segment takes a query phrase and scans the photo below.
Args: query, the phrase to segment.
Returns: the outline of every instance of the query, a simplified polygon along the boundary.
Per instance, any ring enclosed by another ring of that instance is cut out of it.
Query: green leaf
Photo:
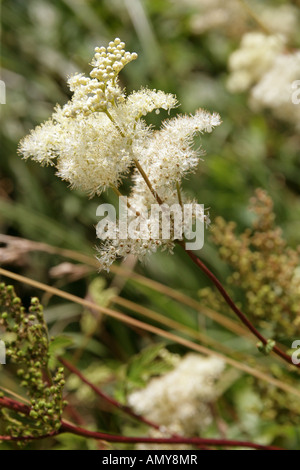
[[[133,357],[127,366],[126,371],[126,379],[133,385],[138,387],[142,387],[147,381],[151,376],[160,374],[163,371],[170,367],[170,366],[165,363],[164,360],[158,357],[160,352],[165,345],[164,343],[159,343],[146,348],[139,354]]]
[[[65,335],[60,335],[62,336],[58,336],[51,341],[49,347],[49,359],[48,364],[50,369],[54,368],[56,364],[56,357],[64,353],[66,348],[72,345],[73,343],[73,339]]]
[[[49,351],[50,353],[54,353],[58,351],[59,350],[64,349],[73,344],[73,339],[68,336],[64,335],[60,335],[62,336],[58,336],[52,340],[49,346]]]
[[[97,277],[90,283],[89,288],[89,292],[94,302],[99,305],[104,307],[108,306],[112,298],[116,296],[117,294],[117,289],[111,288],[106,288],[106,282],[104,278],[100,277]]]

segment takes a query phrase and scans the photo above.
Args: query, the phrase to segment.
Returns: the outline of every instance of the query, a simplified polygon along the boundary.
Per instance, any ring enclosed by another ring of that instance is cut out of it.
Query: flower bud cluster
[[[246,229],[244,233],[237,235],[234,222],[227,222],[221,218],[217,218],[212,232],[214,241],[218,247],[221,258],[231,266],[233,271],[228,281],[242,291],[245,298],[243,309],[245,313],[256,325],[268,331],[268,336],[276,339],[294,337],[300,330],[300,247],[293,249],[289,247],[283,238],[281,229],[275,225],[274,220],[273,204],[271,198],[262,190],[257,190],[255,196],[251,201],[251,209],[256,215],[256,219],[253,223],[252,228]],[[202,294],[206,296],[206,300],[210,305],[221,310],[226,308],[221,300],[217,300],[212,291],[207,289]]]
[[[44,320],[43,308],[38,299],[32,298],[28,313],[24,308],[20,298],[16,296],[13,286],[7,286],[1,282],[0,287],[0,326],[4,327],[9,339],[5,343],[8,362],[17,365],[16,373],[20,381],[20,386],[25,389],[31,400],[31,409],[28,418],[21,420],[19,425],[15,425],[18,418],[12,418],[11,412],[5,411],[6,420],[9,424],[7,432],[14,437],[23,436],[36,436],[50,433],[59,429],[63,409],[65,405],[62,398],[62,394],[65,383],[64,379],[63,368],[59,368],[52,376],[48,366],[49,356],[49,344],[47,327]]]

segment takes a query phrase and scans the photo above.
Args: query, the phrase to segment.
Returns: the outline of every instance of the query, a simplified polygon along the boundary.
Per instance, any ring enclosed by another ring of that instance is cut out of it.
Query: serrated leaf
[[[131,382],[131,386],[142,387],[151,376],[156,375],[160,373],[164,370],[163,364],[166,365],[162,359],[157,360],[159,354],[162,349],[165,345],[164,343],[160,343],[146,348],[139,354],[135,356],[131,360],[127,366],[126,371],[126,379]]]
[[[89,293],[96,304],[104,307],[108,306],[109,303],[112,298],[116,296],[117,292],[117,290],[113,288],[106,288],[106,284],[105,280],[101,277],[97,277],[90,283],[89,288]]]

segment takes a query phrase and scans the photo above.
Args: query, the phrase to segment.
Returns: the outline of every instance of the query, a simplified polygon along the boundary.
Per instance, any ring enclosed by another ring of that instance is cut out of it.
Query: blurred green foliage
[[[209,208],[212,221],[218,216],[237,222],[237,231],[242,231],[252,220],[247,203],[257,187],[264,188],[273,200],[276,220],[290,246],[294,247],[300,243],[300,204],[299,159],[300,137],[292,128],[265,113],[256,114],[249,109],[246,94],[232,95],[226,90],[227,64],[230,53],[237,48],[241,38],[214,28],[198,35],[190,26],[196,8],[175,0],[29,0],[3,0],[1,4],[2,35],[1,56],[1,78],[6,84],[6,105],[1,105],[0,212],[0,232],[95,255],[95,240],[96,208],[100,202],[116,202],[115,195],[108,192],[101,197],[90,200],[78,191],[70,191],[64,182],[55,177],[53,169],[22,161],[17,152],[18,142],[29,130],[49,117],[56,103],[63,104],[70,96],[65,81],[75,71],[88,73],[87,61],[93,56],[93,49],[119,37],[126,42],[127,50],[137,52],[140,58],[122,71],[121,78],[128,91],[145,86],[176,94],[181,105],[179,112],[193,113],[199,106],[220,113],[223,123],[215,132],[200,139],[206,154],[197,171],[184,185],[185,190]],[[120,367],[152,341],[147,335],[141,337],[117,321],[110,319],[98,324],[98,334],[88,342],[80,360],[83,368],[94,367],[110,391],[109,377],[114,370],[118,377]],[[123,288],[122,295],[195,329],[201,324],[209,335],[241,351],[256,350],[243,340],[235,337],[209,320],[200,319],[193,310],[129,280]],[[229,437],[256,437],[263,434],[266,443],[281,435],[281,442],[291,447],[299,444],[299,425],[294,434],[289,426],[283,436],[280,426],[270,421],[269,426],[245,412],[245,402],[262,405],[250,379],[242,377],[226,392],[224,400],[237,405],[238,414],[243,423],[242,428],[237,424],[230,428]],[[180,250],[176,248],[174,256],[159,253],[154,255],[143,265],[135,266],[138,272],[197,298],[197,292],[210,284]],[[25,275],[57,286],[83,297],[89,292],[89,285],[99,275],[94,270],[76,279],[67,276],[54,280],[48,271],[62,260],[56,255],[38,253],[20,258],[13,268]],[[79,308],[44,295],[45,315],[53,335],[66,333],[72,336],[74,349],[82,347],[82,317],[91,314]],[[88,403],[84,409],[87,419],[92,416],[99,429],[120,432],[121,425],[116,417]],[[201,256],[219,277],[224,279],[229,272],[210,239],[208,230]],[[93,448],[94,444],[78,437],[60,436],[54,448]],[[30,295],[36,295],[34,289],[16,284],[17,293],[26,301]],[[151,122],[157,127],[167,113],[151,116]],[[51,448],[53,443],[33,443],[31,448]],[[3,373],[6,388],[12,385],[12,377]],[[262,2],[274,5],[297,3],[285,1]],[[170,344],[169,350],[182,353],[184,349]],[[227,418],[230,413],[223,402],[219,405]],[[250,18],[247,29],[258,29]],[[291,46],[296,48],[300,43],[300,35]],[[104,277],[110,283],[112,274]],[[98,378],[94,369],[90,376]],[[131,359],[131,368],[137,363]]]

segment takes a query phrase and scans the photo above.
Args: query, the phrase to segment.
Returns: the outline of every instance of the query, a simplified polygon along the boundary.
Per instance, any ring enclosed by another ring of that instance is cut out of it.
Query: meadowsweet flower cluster
[[[127,233],[123,234],[123,221],[119,220],[119,224],[111,224],[104,219],[97,225],[96,229],[97,237],[104,241],[99,249],[98,260],[101,268],[108,271],[111,264],[118,258],[126,258],[130,253],[142,261],[148,253],[154,253],[160,247],[162,251],[167,250],[172,253],[176,240],[182,240],[183,235],[190,240],[196,235],[192,228],[194,224],[208,225],[210,222],[208,215],[204,213],[203,207],[192,200],[185,199],[185,205],[183,209],[177,202],[177,193],[168,196],[163,204],[159,205],[153,203],[151,207],[151,211],[148,211],[146,205],[142,205],[145,199],[149,199],[149,206],[151,201],[147,193],[144,199],[142,190],[141,193],[135,193],[134,197],[128,199],[130,206],[131,207],[132,201],[136,201],[136,205],[139,209],[138,215],[130,209],[126,217]]]
[[[232,54],[229,60],[229,66],[231,73],[228,80],[228,89],[233,92],[240,92],[250,89],[250,106],[256,111],[263,109],[270,109],[276,117],[291,123],[298,129],[300,126],[300,107],[293,102],[292,96],[294,91],[293,84],[300,76],[300,50],[288,54],[285,48],[285,41],[283,36],[268,36],[262,33],[248,33],[243,37],[240,48]]]
[[[176,366],[173,370],[160,377],[152,379],[144,389],[131,393],[128,398],[128,404],[138,413],[144,416],[163,427],[166,432],[176,432],[185,436],[190,436],[206,428],[211,423],[212,418],[209,406],[217,397],[215,382],[219,379],[224,369],[224,362],[216,357],[204,358],[196,354],[190,353],[185,356]]]
[[[293,124],[296,128],[300,129],[300,106],[293,102],[292,96],[294,91],[293,84],[300,76],[300,52],[299,50],[291,54],[281,54],[277,56],[270,70],[265,74],[257,85],[253,89],[251,93],[251,104],[254,110],[259,110],[266,108],[272,110],[275,116],[285,121]]]
[[[231,54],[229,61],[229,67],[231,74],[228,81],[228,87],[230,91],[235,92],[245,91],[258,82],[263,76],[272,66],[277,56],[284,51],[284,39],[280,36],[268,36],[259,32],[252,32],[244,35],[241,42],[240,48]]]
[[[147,125],[143,117],[155,110],[163,109],[169,111],[177,106],[177,100],[174,95],[155,90],[144,88],[127,96],[118,83],[118,75],[124,66],[136,58],[138,54],[125,51],[125,44],[117,38],[106,47],[96,48],[90,78],[77,73],[67,81],[74,97],[63,107],[57,106],[51,118],[33,131],[20,142],[19,151],[24,158],[31,158],[44,165],[56,165],[58,177],[69,182],[72,188],[79,188],[91,196],[98,195],[109,188],[120,194],[118,189],[124,177],[131,171],[133,184],[128,200],[131,221],[135,224],[134,237],[123,241],[117,232],[113,242],[106,239],[100,250],[99,260],[101,268],[108,269],[115,259],[132,253],[141,258],[154,251],[159,247],[172,249],[176,236],[154,238],[151,229],[153,220],[145,214],[154,203],[176,204],[195,203],[187,200],[180,190],[181,180],[196,169],[203,151],[194,149],[193,137],[197,134],[210,131],[221,123],[219,115],[199,109],[194,116],[180,115],[164,122],[158,131]],[[141,227],[148,227],[147,236]],[[207,221],[203,212],[199,215]]]

